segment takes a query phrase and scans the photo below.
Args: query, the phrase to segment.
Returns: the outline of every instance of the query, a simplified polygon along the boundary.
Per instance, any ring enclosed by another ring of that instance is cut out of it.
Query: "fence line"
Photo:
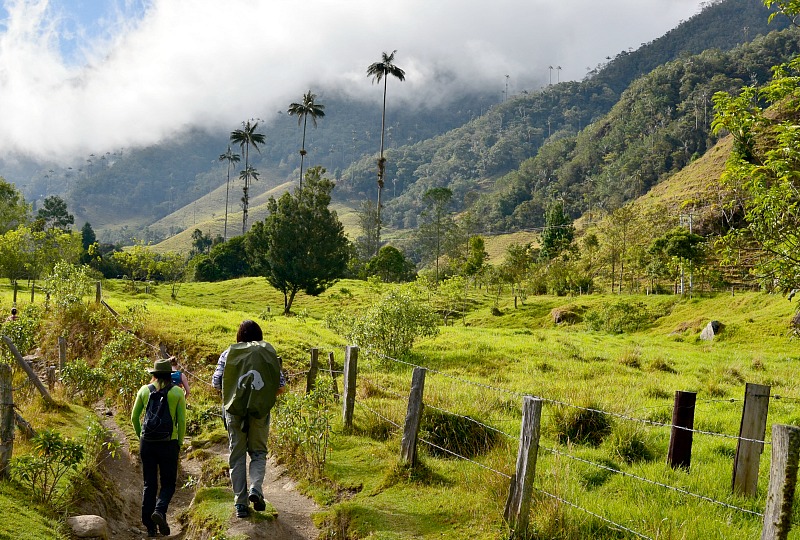
[[[629,421],[636,422],[657,427],[665,427],[693,433],[755,443],[770,445],[770,441],[748,438],[732,435],[702,430],[658,422],[645,419],[637,418],[622,414],[593,408],[584,407],[561,401],[540,396],[535,396],[549,403],[610,416]],[[412,367],[424,369],[431,373],[439,375],[467,384],[520,397],[532,394],[525,394],[515,391],[473,381],[452,375],[435,369],[390,357],[373,351],[368,352],[382,358]]]
[[[402,426],[388,418],[383,415],[375,410],[364,404],[356,400],[355,404],[365,409],[387,422],[393,425],[399,429],[402,429]]]
[[[554,499],[561,503],[584,512],[606,523],[626,532],[633,534],[638,537],[647,540],[654,540],[654,539],[627,527],[599,515],[587,509],[581,507],[564,499],[539,488],[532,488],[536,491]]]
[[[430,441],[426,440],[422,438],[419,438],[419,441],[452,455],[456,457],[474,464],[497,474],[506,478],[510,480],[512,476],[492,468],[486,465],[473,460],[456,453],[448,449],[442,447]]]
[[[600,464],[560,451],[556,449],[542,446],[540,448],[559,456],[586,464],[618,474],[622,476],[632,478],[650,484],[658,486],[686,495],[731,509],[761,517],[763,517],[763,513],[761,513],[739,507],[702,495],[691,492],[687,490],[642,477],[634,474]]]

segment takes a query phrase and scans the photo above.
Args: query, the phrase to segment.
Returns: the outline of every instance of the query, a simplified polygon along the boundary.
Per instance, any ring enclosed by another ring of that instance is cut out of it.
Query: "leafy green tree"
[[[242,234],[247,233],[247,226],[249,202],[249,186],[251,180],[257,180],[258,176],[255,169],[250,166],[249,157],[249,151],[251,146],[260,153],[259,146],[265,144],[265,136],[257,132],[258,122],[248,120],[242,123],[242,129],[238,129],[231,132],[230,138],[230,142],[239,145],[245,156],[245,167],[239,177],[244,181],[242,202],[243,214],[243,225]]]
[[[246,239],[247,250],[257,271],[266,277],[269,283],[284,294],[284,314],[289,316],[296,293],[302,291],[313,296],[318,296],[345,274],[350,253],[349,243],[336,213],[329,208],[334,183],[323,176],[326,169],[314,167],[307,171],[305,185],[292,193],[286,193],[277,200],[272,196],[268,203],[269,216],[262,222],[256,223]]]
[[[435,266],[435,281],[439,282],[439,268],[440,260],[444,252],[449,248],[448,237],[455,229],[455,224],[449,210],[449,206],[452,199],[452,191],[444,187],[438,187],[427,190],[423,198],[428,208],[422,217],[427,220],[419,228],[418,233],[419,245],[423,251],[423,260],[434,258]]]
[[[569,247],[574,237],[574,227],[571,219],[564,211],[563,201],[555,200],[547,209],[545,221],[545,225],[542,235],[540,255],[543,260],[550,260],[554,258]]]
[[[412,281],[415,276],[415,265],[404,256],[402,252],[393,246],[387,245],[381,248],[378,254],[367,263],[366,269],[367,275],[380,277],[382,281],[387,283]]]
[[[36,221],[41,224],[40,229],[47,230],[55,228],[64,231],[69,231],[72,224],[74,224],[74,216],[67,211],[67,203],[61,197],[53,195],[44,199],[43,207],[39,209],[36,215]]]
[[[0,269],[5,277],[9,279],[12,284],[24,277],[28,255],[33,249],[33,238],[32,231],[27,226],[21,226],[5,232],[0,238]]]
[[[229,145],[226,152],[219,155],[219,161],[223,161],[227,162],[226,193],[224,228],[223,241],[227,241],[227,227],[229,200],[229,189],[231,170],[232,166],[240,161],[240,154],[234,153]]]
[[[226,242],[214,245],[207,256],[199,255],[194,271],[194,278],[199,281],[221,281],[251,275],[251,269],[246,250],[245,236],[237,236]]]
[[[380,217],[382,192],[384,185],[385,170],[384,145],[386,106],[387,84],[389,76],[395,77],[401,81],[405,80],[405,71],[394,64],[394,56],[397,51],[395,49],[390,55],[383,51],[381,60],[370,65],[367,69],[367,75],[373,79],[373,82],[384,82],[380,149],[380,153],[378,161],[378,174],[377,217],[376,246],[380,246],[380,235],[381,221]]]
[[[309,90],[303,97],[301,103],[291,103],[288,110],[288,114],[298,116],[298,126],[302,119],[303,127],[303,131],[301,148],[300,153],[301,158],[299,187],[302,188],[303,168],[304,158],[306,154],[305,146],[307,119],[310,115],[314,127],[316,128],[317,124],[317,118],[324,118],[324,105],[315,102],[316,95]]]
[[[111,255],[131,281],[143,281],[149,279],[155,270],[157,257],[155,253],[148,247],[139,242],[132,247],[123,251],[115,252]]]
[[[173,252],[169,252],[159,256],[156,263],[156,271],[164,281],[171,285],[171,298],[176,299],[181,284],[185,278],[187,265],[186,260],[180,253]]]
[[[684,263],[695,265],[701,264],[704,258],[703,244],[704,240],[702,236],[692,233],[682,227],[678,227],[669,231],[662,236],[655,239],[652,243],[649,252],[658,259],[668,258],[675,263],[674,267],[677,271],[672,275],[677,275],[678,272],[682,270]],[[683,283],[681,283],[681,294],[683,294]]]
[[[25,223],[28,219],[29,207],[20,193],[14,186],[0,176],[0,235]]]
[[[204,233],[199,229],[195,229],[191,235],[192,245],[191,254],[194,255],[205,253],[207,254],[213,243],[211,236]]]
[[[377,209],[375,203],[370,200],[363,200],[360,205],[357,214],[359,229],[361,233],[356,240],[356,248],[358,256],[364,260],[368,260],[379,252],[378,239],[378,234]]]
[[[97,241],[96,235],[90,223],[86,222],[81,229],[81,241],[84,251],[88,251],[90,245],[91,245]]]
[[[481,274],[485,268],[486,262],[489,256],[485,248],[485,242],[482,236],[475,236],[469,237],[466,256],[461,266],[460,271],[463,275],[472,277]]]

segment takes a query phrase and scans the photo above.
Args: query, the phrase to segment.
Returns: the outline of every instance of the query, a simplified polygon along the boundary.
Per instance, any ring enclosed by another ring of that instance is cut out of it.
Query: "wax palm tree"
[[[383,51],[381,61],[371,64],[367,69],[367,75],[373,78],[373,82],[384,82],[383,97],[382,124],[380,146],[380,154],[378,162],[378,181],[377,216],[377,227],[376,231],[377,237],[376,249],[380,248],[380,224],[381,196],[384,185],[385,163],[385,159],[383,155],[384,145],[387,83],[389,75],[396,77],[403,82],[405,78],[405,71],[393,64],[396,51],[395,49],[390,55]]]
[[[223,240],[227,241],[227,226],[228,212],[229,188],[231,169],[232,165],[240,161],[240,155],[233,152],[229,144],[227,150],[227,151],[219,156],[219,161],[227,161],[227,170],[226,193],[226,203],[224,227],[224,233]]]
[[[249,182],[251,178],[257,179],[257,175],[253,175],[254,170],[249,164],[249,150],[251,146],[255,149],[260,152],[258,145],[265,143],[265,135],[256,132],[258,122],[249,120],[242,123],[244,129],[238,129],[231,132],[230,141],[235,144],[239,144],[245,156],[245,168],[239,176],[244,180],[243,196],[242,200],[243,206],[243,234],[247,233],[247,221],[249,202]]]
[[[307,119],[310,115],[314,127],[316,128],[317,124],[317,118],[321,118],[325,116],[324,109],[324,105],[315,102],[316,95],[309,90],[304,96],[301,103],[291,103],[288,110],[288,115],[298,115],[298,126],[303,121],[303,133],[300,153],[301,157],[300,172],[300,187],[302,190],[302,184],[304,157],[307,153],[305,149],[305,143]]]

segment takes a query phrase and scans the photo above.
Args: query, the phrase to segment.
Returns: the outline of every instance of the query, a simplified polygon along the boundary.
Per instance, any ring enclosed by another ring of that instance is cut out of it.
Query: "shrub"
[[[470,458],[484,453],[494,447],[498,440],[498,432],[490,429],[468,417],[463,417],[432,408],[425,408],[422,417],[420,428],[420,437],[432,443],[436,446],[427,445],[430,453],[438,457],[453,457],[452,455],[436,447],[438,446],[465,457]]]
[[[50,430],[43,430],[32,439],[33,448],[30,454],[14,458],[11,463],[11,473],[18,481],[30,489],[35,499],[44,503],[57,505],[63,500],[64,491],[57,495],[57,488],[59,482],[69,470],[76,470],[83,458],[84,452],[83,445],[63,437],[58,432]]]
[[[65,365],[62,371],[61,376],[62,382],[69,394],[75,396],[80,395],[84,403],[88,404],[96,402],[104,395],[108,381],[103,369],[91,367],[85,360],[79,358],[72,362]]]
[[[569,442],[577,444],[587,444],[593,446],[599,446],[612,430],[612,423],[609,415],[599,410],[596,406],[592,404],[585,408],[562,406],[555,408],[551,422],[557,439],[562,445]]]
[[[53,307],[58,311],[67,311],[73,306],[82,303],[83,297],[89,293],[92,281],[88,267],[72,265],[62,260],[56,263],[50,274],[45,281],[45,289],[50,296]]]
[[[280,456],[296,466],[302,466],[308,477],[313,479],[321,477],[325,466],[331,429],[331,411],[328,407],[332,401],[332,389],[325,385],[319,385],[308,394],[286,393],[276,405],[276,413],[272,415],[272,427],[270,436],[273,441],[270,447]]]
[[[652,317],[643,302],[631,302],[623,300],[610,304],[606,304],[600,308],[590,310],[584,318],[591,330],[602,331],[617,334],[636,331],[642,328],[651,321]]]
[[[5,321],[2,325],[2,335],[7,336],[10,338],[20,353],[24,355],[28,353],[36,344],[36,337],[40,324],[42,312],[38,306],[31,304],[22,309],[17,319],[12,321]],[[13,362],[13,358],[10,351],[4,343],[0,347],[0,357],[9,362]]]

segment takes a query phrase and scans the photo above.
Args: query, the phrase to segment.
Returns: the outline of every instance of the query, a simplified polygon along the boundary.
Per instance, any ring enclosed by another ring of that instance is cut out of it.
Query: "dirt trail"
[[[312,500],[297,492],[294,483],[283,468],[270,459],[263,487],[265,498],[277,509],[278,515],[276,520],[255,523],[249,519],[239,519],[234,516],[232,503],[228,535],[240,535],[253,540],[265,539],[284,540],[317,540],[318,532],[310,516],[319,509]],[[98,505],[104,509],[115,540],[138,540],[146,537],[146,531],[141,523],[140,511],[142,487],[141,466],[137,457],[131,454],[126,438],[112,418],[104,417],[103,424],[114,433],[121,446],[116,458],[107,458],[103,464],[109,480],[116,485],[117,493],[113,500],[88,502],[82,510],[88,513],[101,513]],[[199,478],[199,462],[184,459],[181,463],[176,492],[171,502],[167,518],[171,531],[170,539],[182,539],[186,536],[176,518],[179,513],[190,505],[194,495],[194,487],[187,484],[190,477]],[[209,450],[227,457],[227,447],[219,446]]]

